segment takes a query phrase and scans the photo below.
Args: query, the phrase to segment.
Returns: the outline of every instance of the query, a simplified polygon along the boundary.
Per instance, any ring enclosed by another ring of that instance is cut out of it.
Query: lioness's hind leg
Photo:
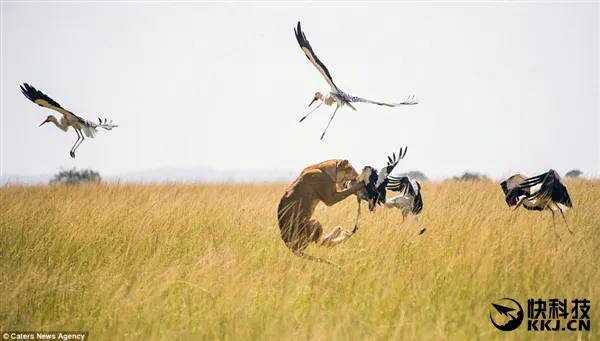
[[[354,234],[355,233],[348,230],[343,230],[343,233],[338,237],[333,239],[332,241],[334,245],[340,244],[341,243],[348,239],[348,238]]]
[[[324,237],[321,245],[329,247],[332,247],[341,243],[348,239],[348,238],[354,234],[354,232],[352,232],[346,229],[342,229],[342,227],[341,226],[337,226],[334,230]]]
[[[322,236],[317,242],[317,244],[323,246],[327,247],[331,247],[335,245],[334,244],[333,242],[334,238],[338,237],[342,231],[342,229],[339,225],[338,227],[334,228],[331,232],[326,235]]]
[[[282,230],[282,236],[286,245],[295,253],[301,253],[309,246],[311,242],[318,242],[321,238],[323,231],[321,224],[317,221],[311,219],[310,221],[296,225],[292,224],[290,229],[286,229]]]

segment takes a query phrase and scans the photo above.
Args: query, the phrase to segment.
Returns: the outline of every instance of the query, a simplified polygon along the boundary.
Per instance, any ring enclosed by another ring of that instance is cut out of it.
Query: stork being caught
[[[415,221],[418,221],[417,216],[423,209],[423,201],[421,193],[421,186],[418,181],[407,176],[397,177],[389,176],[388,179],[387,189],[397,192],[402,192],[402,194],[393,197],[386,200],[384,204],[385,207],[390,208],[395,207],[401,210],[403,218],[403,223],[409,212],[414,217]]]
[[[569,232],[573,234],[567,222],[563,212],[569,208],[573,207],[567,189],[558,173],[551,168],[548,172],[529,178],[523,174],[515,174],[504,181],[500,184],[505,196],[506,203],[511,207],[514,206],[513,212],[521,205],[528,210],[539,210],[537,211],[549,210],[552,212],[555,234],[558,236],[556,232],[555,213],[556,211],[560,212]]]
[[[103,120],[99,118],[99,124],[86,120],[63,108],[55,101],[51,98],[27,83],[23,83],[20,87],[24,96],[37,105],[54,110],[62,114],[62,116],[59,121],[55,116],[49,115],[40,125],[40,127],[50,121],[60,129],[66,132],[70,126],[74,129],[77,135],[77,139],[70,151],[70,156],[75,159],[75,151],[83,141],[85,137],[94,138],[98,132],[96,128],[100,127],[106,130],[111,130],[118,126],[113,124],[105,119]]]
[[[356,192],[356,195],[358,204],[358,208],[355,226],[357,226],[361,211],[360,209],[362,200],[368,201],[369,207],[369,211],[374,212],[376,209],[377,204],[385,203],[386,187],[388,184],[388,177],[397,165],[399,161],[405,157],[407,150],[406,146],[403,151],[401,147],[397,158],[394,152],[391,158],[388,156],[387,166],[383,167],[378,173],[376,168],[369,166],[365,166],[363,169],[363,173],[367,168],[370,169],[369,181],[365,188]],[[346,187],[351,186],[350,182],[346,183]]]
[[[347,106],[356,112],[356,108],[350,103],[355,102],[369,103],[383,106],[394,107],[402,105],[414,105],[419,103],[414,95],[409,96],[405,101],[398,103],[387,103],[374,101],[351,95],[343,91],[334,83],[331,75],[325,65],[319,59],[314,52],[304,33],[301,29],[301,25],[299,21],[297,26],[294,30],[296,38],[301,48],[306,56],[322,75],[330,86],[330,93],[316,92],[312,101],[310,102],[309,107],[316,101],[320,99],[321,103],[306,115],[299,120],[301,122],[324,103],[330,107],[335,103],[336,107],[321,137],[322,140],[326,132],[337,111],[340,107]]]

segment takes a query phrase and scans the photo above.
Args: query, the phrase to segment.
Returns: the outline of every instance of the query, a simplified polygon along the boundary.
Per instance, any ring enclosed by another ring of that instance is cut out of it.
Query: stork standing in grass
[[[324,103],[330,107],[335,103],[336,107],[321,137],[322,140],[326,132],[337,111],[340,107],[347,106],[356,112],[356,108],[350,103],[357,102],[368,103],[383,106],[394,107],[402,105],[414,105],[419,103],[414,95],[409,96],[405,101],[398,103],[387,103],[374,101],[351,95],[343,91],[334,83],[331,75],[325,65],[319,59],[314,52],[304,33],[301,29],[301,25],[299,21],[296,28],[294,29],[296,38],[301,48],[306,56],[322,75],[330,86],[330,93],[316,92],[312,101],[310,102],[309,107],[318,99],[322,102],[299,121],[301,122]]]
[[[573,207],[571,200],[566,187],[558,173],[551,168],[548,172],[529,178],[523,174],[515,174],[504,181],[500,184],[505,196],[505,200],[509,207],[514,206],[513,212],[521,205],[528,210],[538,210],[536,211],[551,210],[555,233],[558,236],[556,232],[555,212],[560,212],[568,230],[572,234],[563,212],[569,208]]]
[[[70,126],[74,129],[77,135],[77,139],[70,151],[70,156],[75,159],[75,151],[86,137],[93,138],[96,136],[98,127],[108,130],[118,127],[105,119],[100,119],[98,124],[82,118],[63,108],[55,101],[51,98],[27,83],[23,83],[20,87],[24,96],[37,105],[54,110],[62,114],[62,116],[59,121],[55,116],[49,115],[40,125],[40,127],[50,121],[60,129],[66,132]]]
[[[410,213],[416,222],[418,221],[417,216],[423,209],[423,201],[421,193],[421,185],[417,180],[409,178],[408,176],[398,177],[388,176],[388,182],[387,189],[398,192],[402,192],[402,194],[393,197],[386,200],[384,206],[388,208],[392,208],[395,207],[401,210],[404,222],[407,215]]]

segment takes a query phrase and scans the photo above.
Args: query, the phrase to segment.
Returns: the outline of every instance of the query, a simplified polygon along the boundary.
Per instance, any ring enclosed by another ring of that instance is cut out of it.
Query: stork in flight
[[[113,124],[105,119],[103,120],[99,118],[99,123],[95,123],[78,116],[71,112],[61,107],[59,103],[27,83],[23,83],[20,87],[24,96],[37,105],[54,110],[62,114],[62,117],[59,121],[54,115],[49,115],[40,125],[40,127],[50,121],[60,129],[66,132],[70,126],[74,129],[77,135],[77,139],[70,151],[70,156],[75,159],[75,151],[83,141],[85,137],[94,138],[98,132],[96,128],[100,127],[106,130],[111,130],[118,126]]]
[[[385,207],[390,208],[395,207],[401,210],[403,218],[403,222],[408,214],[411,213],[415,220],[418,221],[417,216],[423,209],[423,201],[421,193],[421,186],[418,181],[407,176],[398,177],[388,176],[388,182],[387,189],[398,192],[403,192],[401,194],[386,200],[384,204]]]
[[[300,20],[294,30],[296,38],[301,48],[306,56],[322,75],[329,84],[331,89],[329,93],[316,92],[312,101],[310,102],[309,107],[316,101],[320,99],[321,103],[306,115],[299,120],[301,122],[324,103],[330,107],[335,103],[336,107],[321,137],[322,140],[326,132],[337,111],[340,107],[347,106],[356,112],[356,108],[350,103],[357,102],[368,103],[383,106],[394,107],[402,105],[414,105],[419,103],[414,95],[409,96],[405,101],[398,103],[387,103],[374,101],[351,95],[343,91],[334,83],[331,75],[325,65],[319,59],[314,52],[304,33],[301,29]]]
[[[515,174],[504,181],[500,184],[505,196],[505,200],[509,207],[514,206],[513,212],[521,205],[528,210],[539,210],[537,211],[549,210],[552,212],[555,234],[558,236],[556,232],[555,213],[556,211],[560,212],[569,232],[573,234],[567,222],[563,212],[569,208],[573,207],[567,189],[558,173],[551,168],[548,172],[529,178],[523,174]]]

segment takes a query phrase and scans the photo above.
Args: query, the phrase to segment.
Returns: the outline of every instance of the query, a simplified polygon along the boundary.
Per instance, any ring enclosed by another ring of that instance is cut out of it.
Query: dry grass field
[[[281,241],[276,219],[276,206],[286,185],[119,185],[0,187],[0,330],[89,330],[89,340],[484,340],[600,340],[600,181],[571,180],[566,182],[575,206],[565,214],[575,234],[570,236],[560,218],[555,221],[560,240],[555,237],[550,212],[509,211],[498,182],[423,182],[424,210],[417,223],[401,223],[401,212],[380,207],[374,215],[369,213],[365,202],[359,231],[345,243],[331,249],[310,246],[306,253],[332,260],[344,268],[345,272],[325,264],[316,263],[293,256]],[[591,299],[591,331],[527,332],[526,321],[514,332],[501,332],[490,325],[490,305],[506,296],[520,301],[527,315],[527,298]],[[316,215],[328,231],[338,224],[351,229],[356,211],[356,199],[351,197],[334,207],[319,206]],[[417,233],[424,226],[427,230],[422,236]]]

